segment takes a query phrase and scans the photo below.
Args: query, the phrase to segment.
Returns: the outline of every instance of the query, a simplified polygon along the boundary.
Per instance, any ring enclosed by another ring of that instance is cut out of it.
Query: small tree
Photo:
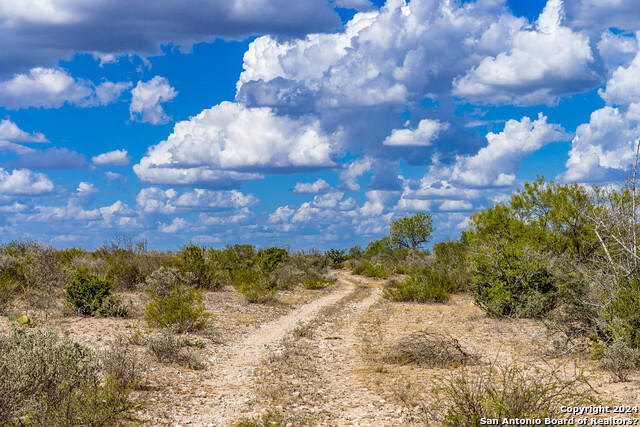
[[[432,224],[432,216],[427,213],[420,212],[411,216],[401,218],[392,222],[389,238],[393,244],[402,247],[414,249],[418,248],[423,244],[427,243],[432,239],[432,234],[435,229]]]

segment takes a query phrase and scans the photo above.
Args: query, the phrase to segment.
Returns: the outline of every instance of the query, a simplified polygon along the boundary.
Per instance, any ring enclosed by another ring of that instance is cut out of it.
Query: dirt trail
[[[359,317],[380,300],[382,296],[382,290],[379,284],[370,280],[350,276],[344,278],[358,281],[371,287],[371,292],[365,299],[350,306],[339,321],[335,322],[326,330],[325,335],[331,339],[329,344],[320,345],[320,359],[322,363],[319,367],[329,393],[325,402],[323,409],[332,414],[329,425],[348,426],[381,425],[392,425],[399,408],[397,404],[388,402],[370,388],[370,382],[363,371],[362,355],[359,348],[362,343],[359,329]]]
[[[227,425],[232,421],[251,411],[251,405],[257,401],[253,372],[260,368],[262,360],[278,348],[282,339],[300,324],[314,318],[320,310],[336,303],[354,291],[355,287],[352,282],[341,277],[340,286],[335,292],[303,306],[276,320],[263,325],[241,342],[229,345],[216,359],[210,360],[212,363],[206,372],[199,372],[201,379],[198,395],[194,397],[200,410],[196,412],[181,414],[173,420],[180,425],[207,425],[216,426]]]

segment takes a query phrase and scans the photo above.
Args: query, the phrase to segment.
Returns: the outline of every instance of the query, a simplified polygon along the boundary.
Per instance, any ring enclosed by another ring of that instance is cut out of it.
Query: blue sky
[[[420,211],[433,213],[437,240],[458,238],[473,211],[507,199],[517,186],[539,174],[562,182],[605,183],[623,178],[630,170],[640,132],[640,5],[634,0],[620,0],[611,4],[592,0],[504,1],[390,0],[208,1],[96,0],[87,5],[67,0],[0,0],[0,221],[0,240],[31,238],[59,247],[78,246],[93,248],[120,232],[147,239],[151,248],[174,249],[189,241],[217,247],[238,242],[266,246],[288,244],[294,247],[350,247],[386,235],[391,220]]]

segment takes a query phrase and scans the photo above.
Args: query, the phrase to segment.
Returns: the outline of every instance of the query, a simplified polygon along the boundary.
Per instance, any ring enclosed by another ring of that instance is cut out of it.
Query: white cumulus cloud
[[[126,149],[122,149],[120,150],[115,150],[100,154],[91,158],[91,161],[94,166],[106,166],[125,165],[129,164],[130,158]]]
[[[314,182],[310,183],[305,183],[299,182],[294,186],[293,191],[295,193],[321,193],[326,192],[330,189],[330,185],[323,179],[319,179]]]
[[[53,190],[54,186],[50,179],[44,173],[37,173],[27,169],[16,169],[10,172],[0,167],[0,195],[37,195],[49,193]]]
[[[136,86],[131,91],[132,98],[129,110],[132,120],[150,123],[154,125],[158,125],[168,122],[171,118],[166,115],[161,103],[172,100],[178,93],[169,83],[167,79],[159,76],[155,76],[150,81],[146,82],[139,81]]]
[[[383,142],[384,145],[397,146],[427,146],[432,145],[432,141],[438,137],[439,133],[449,128],[449,123],[436,120],[425,119],[420,121],[418,126],[415,130],[407,129],[394,129],[391,134]]]

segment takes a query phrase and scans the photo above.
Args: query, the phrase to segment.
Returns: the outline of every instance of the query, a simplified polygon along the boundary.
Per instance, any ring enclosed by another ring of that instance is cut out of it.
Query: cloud
[[[10,172],[0,167],[0,195],[40,195],[49,193],[53,190],[54,186],[48,177],[42,173],[38,173],[25,169],[16,169]]]
[[[546,123],[548,118],[540,113],[537,120],[533,121],[527,117],[523,117],[520,121],[512,120],[507,121],[503,131],[497,134],[489,132],[486,137],[488,145],[480,149],[477,154],[458,158],[451,172],[451,179],[467,186],[477,187],[513,185],[520,162],[529,154],[551,142],[567,140],[570,136],[558,125]]]
[[[14,123],[8,119],[4,119],[0,121],[0,140],[15,142],[46,143],[50,141],[41,133],[37,132],[29,133],[22,130]]]
[[[632,103],[625,112],[609,106],[596,110],[591,114],[589,122],[578,126],[566,164],[567,170],[557,178],[565,181],[574,181],[589,182],[610,179],[619,179],[624,177],[624,172],[634,161],[636,144],[640,134],[640,103]]]
[[[214,186],[233,186],[235,181],[261,178],[260,172],[285,173],[296,171],[327,168],[335,165],[331,157],[335,135],[326,135],[321,129],[317,120],[311,117],[292,118],[278,115],[270,108],[248,108],[236,103],[223,102],[185,121],[177,123],[172,134],[165,140],[149,148],[146,156],[133,168],[138,177],[144,182],[155,184],[197,186],[203,183]]]
[[[105,166],[126,165],[130,163],[130,158],[125,148],[120,150],[115,150],[100,154],[91,158],[91,161],[94,166]]]
[[[367,10],[372,8],[372,3],[368,0],[332,0],[333,4],[339,7],[358,10],[359,11]]]
[[[420,100],[427,94],[448,94],[453,78],[477,64],[482,55],[494,55],[507,48],[511,36],[524,25],[524,20],[510,15],[502,2],[481,1],[461,7],[448,1],[413,0],[407,4],[402,1],[389,1],[379,10],[357,13],[341,32],[309,35],[305,39],[280,41],[273,37],[263,36],[252,42],[244,57],[244,69],[237,84],[238,93],[235,99],[253,105],[285,105],[295,107],[329,109],[338,108],[353,108],[365,106],[403,105],[412,100]]]
[[[605,90],[599,90],[600,96],[610,105],[628,105],[633,102],[640,101],[640,50],[636,55],[628,67],[621,66],[614,71],[611,78],[607,81]]]
[[[0,105],[10,109],[17,109],[33,107],[40,108],[57,108],[66,103],[83,107],[88,107],[100,105],[106,105],[117,100],[123,91],[132,85],[128,82],[115,83],[111,82],[104,82],[97,87],[91,82],[83,80],[76,80],[64,70],[57,68],[47,68],[37,67],[32,69],[26,74],[17,74],[11,79],[0,82]]]
[[[187,229],[188,223],[185,219],[181,218],[174,218],[170,224],[161,223],[159,227],[159,231],[163,233],[175,233],[182,230]]]
[[[562,0],[549,0],[537,21],[534,29],[522,29],[513,36],[511,49],[501,53],[494,57],[487,57],[463,76],[453,81],[453,94],[480,103],[533,105],[538,104],[553,104],[558,95],[581,91],[594,86],[600,79],[593,67],[594,59],[587,36],[573,31],[569,28],[561,25],[564,15],[562,9]]]
[[[226,191],[214,191],[203,189],[196,189],[180,193],[173,189],[163,190],[156,187],[149,187],[141,190],[136,198],[138,208],[147,213],[153,213],[172,214],[178,211],[203,210],[225,210],[246,208],[253,206],[258,203],[258,199],[251,194],[246,195],[236,190]]]
[[[348,165],[348,167],[340,172],[340,177],[346,190],[351,191],[359,191],[360,187],[356,179],[372,169],[373,161],[371,157],[365,156],[357,159]]]
[[[152,56],[162,54],[161,45],[183,46],[187,50],[195,43],[212,40],[218,37],[236,39],[242,39],[253,34],[272,34],[280,36],[299,36],[311,32],[330,31],[340,26],[339,18],[328,2],[313,0],[285,1],[237,0],[209,2],[200,0],[187,0],[179,2],[168,0],[153,1],[97,0],[90,3],[56,0],[0,0],[0,38],[3,42],[3,48],[0,52],[0,70],[10,73],[24,70],[37,65],[54,65],[62,58],[69,58],[76,52],[93,54],[97,57],[112,61],[114,56],[133,54]]]
[[[640,9],[636,0],[617,0],[604,2],[600,0],[578,0],[566,2],[568,20],[571,26],[582,29],[607,28],[615,28],[633,30],[640,30]]]
[[[77,196],[81,197],[85,197],[93,194],[97,192],[97,190],[94,186],[93,183],[85,182],[80,182],[76,191]]]
[[[439,206],[439,210],[444,212],[467,211],[472,210],[472,205],[469,201],[461,200],[446,200]]]
[[[87,168],[87,163],[85,155],[68,149],[63,147],[52,147],[45,150],[33,150],[20,154],[17,161],[8,162],[6,166],[13,167],[36,169],[48,169],[52,170],[77,169]]]
[[[406,129],[393,129],[391,135],[386,138],[383,142],[384,145],[397,146],[427,146],[432,145],[432,141],[436,139],[439,133],[449,128],[449,123],[436,120],[425,119],[420,121],[418,128],[414,130]]]
[[[170,119],[165,113],[160,103],[172,100],[178,93],[174,88],[170,86],[166,78],[158,76],[154,76],[150,81],[146,82],[138,81],[136,87],[131,90],[132,97],[129,110],[131,116],[131,120],[149,123],[155,125],[167,123]]]
[[[326,181],[322,179],[319,179],[312,183],[304,183],[298,182],[293,189],[293,193],[323,193],[329,191],[330,187]]]

